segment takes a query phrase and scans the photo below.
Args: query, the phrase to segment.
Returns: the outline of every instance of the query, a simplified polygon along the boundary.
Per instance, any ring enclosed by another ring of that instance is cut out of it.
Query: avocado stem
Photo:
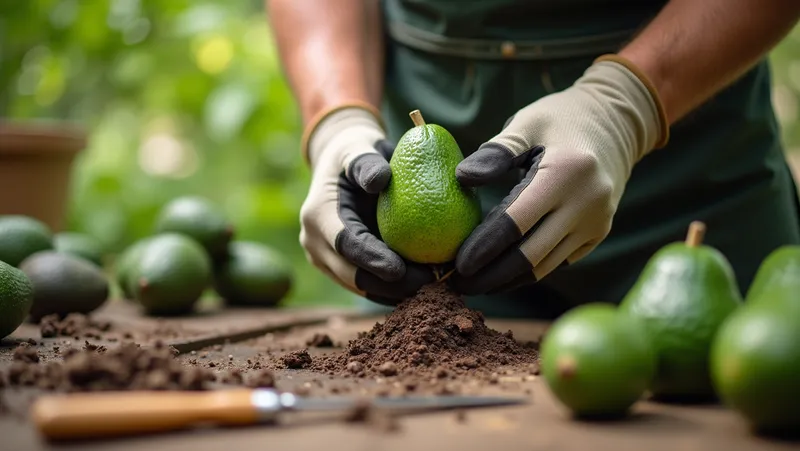
[[[455,272],[455,268],[442,275],[440,275],[440,271],[434,271],[436,278],[436,282],[443,282],[448,278]]]
[[[570,356],[562,356],[557,360],[556,364],[556,368],[558,373],[561,378],[565,379],[569,379],[575,376],[577,369],[577,362]]]
[[[700,221],[694,221],[690,223],[686,238],[685,243],[688,247],[696,247],[702,244],[704,237],[706,229],[706,225]]]
[[[415,125],[416,126],[420,126],[425,125],[425,123],[424,119],[421,114],[420,110],[417,109],[410,112],[409,115]]]

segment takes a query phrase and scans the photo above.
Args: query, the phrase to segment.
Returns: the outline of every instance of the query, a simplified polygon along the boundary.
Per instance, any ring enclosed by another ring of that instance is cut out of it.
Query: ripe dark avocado
[[[26,258],[36,252],[53,249],[52,233],[46,225],[37,219],[20,215],[0,216],[0,260],[8,264],[16,267]]]
[[[64,253],[79,257],[91,262],[99,267],[103,267],[103,258],[104,254],[103,247],[99,241],[93,237],[87,234],[72,232],[62,232],[55,235],[53,241],[55,250]]]
[[[156,220],[155,230],[157,234],[164,233],[180,233],[196,240],[205,248],[212,260],[217,260],[225,256],[228,244],[234,236],[234,228],[219,208],[207,199],[196,196],[185,196],[173,200],[164,206]]]
[[[130,268],[130,286],[133,296],[144,308],[147,314],[168,316],[187,314],[193,310],[195,304],[211,282],[211,264],[208,255],[200,244],[185,235],[174,233],[165,233],[150,237],[139,255]]]
[[[275,306],[285,297],[292,285],[292,275],[291,268],[283,255],[263,244],[255,242],[235,241],[229,245],[229,258],[215,267],[214,286],[217,292],[231,305],[269,306]]]
[[[705,401],[715,397],[709,374],[709,352],[713,338],[721,323],[743,303],[732,268],[724,255],[713,247],[701,244],[706,226],[699,222],[692,222],[686,241],[668,244],[656,252],[648,262],[634,285],[620,304],[620,309],[642,320],[656,350],[658,361],[658,370],[650,391],[660,400]]]
[[[43,251],[34,254],[25,259],[20,265],[20,269],[26,274],[32,283],[34,296],[30,313],[32,321],[37,322],[46,315],[57,314],[62,317],[70,313],[89,313],[95,310],[105,303],[109,294],[109,281],[100,268],[83,258],[55,251]]]
[[[33,300],[33,285],[24,272],[4,262],[0,261],[0,338],[4,338],[16,330],[25,320],[29,313]]]

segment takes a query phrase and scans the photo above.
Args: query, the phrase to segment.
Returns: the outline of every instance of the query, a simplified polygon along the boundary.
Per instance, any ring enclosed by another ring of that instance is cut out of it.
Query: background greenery
[[[90,144],[76,163],[69,209],[69,229],[88,232],[101,240],[114,253],[150,232],[155,214],[166,201],[181,194],[201,194],[219,203],[238,227],[239,238],[265,242],[284,252],[292,261],[299,281],[288,300],[289,304],[346,303],[353,298],[307,263],[298,242],[300,206],[306,193],[309,175],[298,153],[300,123],[294,101],[283,77],[261,0],[0,0],[0,116],[19,118],[60,118],[82,122],[91,130]],[[800,26],[773,52],[776,106],[791,159],[799,154],[798,97],[800,93]]]

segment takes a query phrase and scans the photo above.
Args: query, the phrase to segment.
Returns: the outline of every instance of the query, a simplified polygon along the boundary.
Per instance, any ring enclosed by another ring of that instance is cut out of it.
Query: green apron
[[[668,146],[649,155],[635,167],[615,217],[610,235],[589,255],[573,265],[556,270],[540,282],[501,295],[469,297],[467,303],[490,316],[551,318],[574,306],[593,301],[619,303],[653,253],[667,243],[683,239],[690,220],[701,220],[707,223],[706,243],[721,250],[733,264],[740,290],[746,291],[761,260],[779,245],[800,243],[800,212],[795,185],[784,157],[771,101],[770,68],[764,60],[735,83],[672,127]],[[384,112],[391,139],[397,140],[411,125],[407,112],[420,108],[428,122],[441,124],[453,134],[466,156],[499,131],[506,120],[519,109],[545,95],[568,88],[600,54],[618,51],[667,1],[597,0],[545,1],[505,0],[459,1],[434,0],[382,0],[387,37]],[[521,178],[521,172],[480,191],[485,213],[500,201]]]

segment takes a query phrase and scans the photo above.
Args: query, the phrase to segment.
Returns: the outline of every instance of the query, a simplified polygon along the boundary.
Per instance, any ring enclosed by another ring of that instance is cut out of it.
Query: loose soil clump
[[[417,295],[402,302],[387,317],[383,323],[378,323],[369,331],[350,341],[343,352],[314,357],[308,368],[334,375],[357,377],[376,377],[409,376],[439,379],[454,378],[460,375],[467,375],[487,378],[498,376],[495,372],[502,368],[529,369],[538,363],[538,346],[534,343],[521,344],[515,341],[512,332],[501,333],[486,326],[483,315],[478,311],[467,308],[460,296],[448,289],[445,284],[438,283],[424,286]]]
[[[315,333],[306,343],[308,347],[329,348],[335,347],[333,341],[328,334],[321,333]]]

